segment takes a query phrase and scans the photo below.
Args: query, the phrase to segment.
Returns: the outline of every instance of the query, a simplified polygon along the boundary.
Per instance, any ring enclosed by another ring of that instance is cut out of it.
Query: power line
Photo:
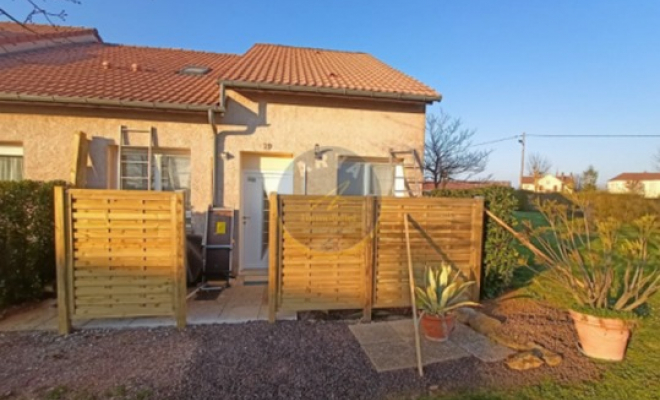
[[[573,135],[565,134],[527,134],[528,137],[549,138],[655,138],[660,137],[660,134],[577,134]],[[484,142],[473,144],[471,147],[479,146],[497,143],[510,140],[519,139],[523,136],[519,135],[514,135],[516,136],[511,136]]]
[[[660,134],[578,134],[574,135],[564,134],[528,134],[526,135],[532,137],[563,138],[643,138],[660,137]]]
[[[512,140],[520,138],[520,135],[514,135],[516,136],[512,136],[494,140],[480,143],[472,145],[472,147],[479,146],[496,143],[505,141],[510,140]]]

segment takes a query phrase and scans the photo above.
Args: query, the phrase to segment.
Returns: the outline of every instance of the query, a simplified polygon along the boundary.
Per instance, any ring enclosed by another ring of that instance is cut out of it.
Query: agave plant
[[[419,286],[415,288],[417,306],[423,313],[431,315],[443,316],[451,311],[461,307],[469,307],[478,306],[479,304],[474,302],[465,300],[463,296],[468,288],[476,283],[472,281],[460,282],[458,271],[453,274],[450,266],[443,263],[440,268],[434,267],[427,267],[425,271],[426,282],[424,287]]]

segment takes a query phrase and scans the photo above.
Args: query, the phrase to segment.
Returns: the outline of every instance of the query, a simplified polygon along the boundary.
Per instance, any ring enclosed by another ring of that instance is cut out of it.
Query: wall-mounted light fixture
[[[322,159],[322,152],[321,152],[319,144],[315,144],[314,149],[314,154],[316,159],[318,160]]]

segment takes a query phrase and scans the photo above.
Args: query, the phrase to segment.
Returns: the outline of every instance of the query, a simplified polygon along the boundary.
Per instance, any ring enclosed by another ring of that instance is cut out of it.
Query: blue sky
[[[72,5],[61,0],[46,0],[55,8],[67,7],[67,24],[97,27],[106,42],[242,53],[256,42],[263,42],[368,52],[440,91],[444,97],[442,103],[429,108],[436,113],[440,106],[451,115],[462,118],[466,127],[477,129],[475,144],[527,132],[533,134],[660,134],[660,1],[506,0],[406,1],[245,1],[118,0],[108,1],[82,0],[82,5]],[[652,156],[660,145],[660,138],[584,139],[532,138],[528,142],[528,152],[539,152],[553,162],[553,171],[581,172],[591,163],[599,170],[601,183],[623,171],[652,171]],[[495,178],[518,181],[521,145],[512,140],[492,145],[493,152],[488,170]],[[20,15],[22,0],[4,0],[2,5]]]

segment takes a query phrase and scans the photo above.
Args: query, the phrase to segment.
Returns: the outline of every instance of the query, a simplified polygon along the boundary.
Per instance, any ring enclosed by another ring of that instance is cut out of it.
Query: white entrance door
[[[242,224],[242,269],[246,272],[255,272],[262,271],[266,273],[268,265],[268,203],[268,194],[275,192],[282,194],[293,194],[293,175],[289,172],[243,171],[242,198],[241,220]]]

